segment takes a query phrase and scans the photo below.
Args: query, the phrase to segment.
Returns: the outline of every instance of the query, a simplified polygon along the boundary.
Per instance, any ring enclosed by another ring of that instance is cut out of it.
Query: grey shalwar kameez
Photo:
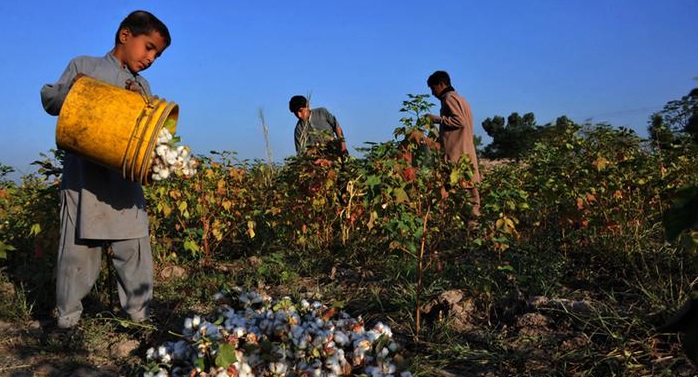
[[[308,120],[298,120],[294,132],[294,141],[297,154],[305,151],[309,145],[315,145],[327,141],[327,137],[322,133],[332,134],[336,134],[338,122],[336,118],[325,108],[320,108],[310,109],[310,115]]]
[[[147,318],[147,313],[153,290],[153,265],[148,232],[148,222],[142,185],[123,179],[120,173],[89,161],[73,153],[66,153],[61,184],[61,233],[57,264],[57,277],[56,288],[58,315],[58,326],[65,328],[73,327],[79,320],[83,309],[81,301],[91,290],[100,272],[102,247],[108,244],[112,246],[114,267],[117,273],[118,289],[121,306],[133,321],[141,321]],[[151,96],[148,82],[141,76],[130,72],[111,52],[103,57],[78,57],[72,60],[56,84],[45,84],[41,90],[42,104],[50,115],[58,115],[75,76],[79,73],[122,88],[126,87],[128,81],[137,81],[146,96]]]

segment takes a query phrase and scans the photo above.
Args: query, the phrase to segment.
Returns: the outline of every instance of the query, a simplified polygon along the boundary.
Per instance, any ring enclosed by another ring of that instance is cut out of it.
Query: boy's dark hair
[[[155,16],[149,12],[141,10],[137,10],[132,12],[122,21],[117,30],[115,38],[115,45],[119,45],[119,34],[122,29],[128,29],[133,36],[137,36],[152,33],[150,32],[157,31],[162,36],[165,41],[165,47],[169,47],[171,43],[171,38],[168,29],[164,23]]]
[[[309,106],[308,105],[308,100],[303,96],[299,95],[295,95],[290,99],[289,104],[289,108],[291,112],[295,114],[300,108]]]
[[[450,77],[448,73],[445,71],[435,71],[434,73],[430,75],[427,81],[427,85],[430,87],[437,84],[444,83],[449,86],[451,85]]]

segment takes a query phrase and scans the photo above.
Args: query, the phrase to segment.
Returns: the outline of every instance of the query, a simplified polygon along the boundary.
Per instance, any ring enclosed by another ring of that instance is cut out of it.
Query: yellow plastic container
[[[58,119],[56,130],[56,143],[59,148],[78,154],[91,161],[122,172],[124,178],[146,185],[150,182],[152,155],[159,133],[166,123],[169,131],[174,134],[178,117],[178,105],[156,97],[147,97],[141,94],[99,81],[90,77],[83,76],[74,83],[63,104]]]

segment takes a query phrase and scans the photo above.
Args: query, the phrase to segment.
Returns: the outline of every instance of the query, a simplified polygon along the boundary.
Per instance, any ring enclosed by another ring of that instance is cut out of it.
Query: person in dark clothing
[[[347,154],[346,143],[344,137],[344,133],[336,118],[327,109],[322,107],[311,109],[307,98],[300,95],[294,95],[289,102],[289,110],[296,116],[298,120],[295,127],[294,134],[295,147],[297,154],[305,153],[309,146],[318,146],[333,140],[339,141],[339,153],[343,155]]]

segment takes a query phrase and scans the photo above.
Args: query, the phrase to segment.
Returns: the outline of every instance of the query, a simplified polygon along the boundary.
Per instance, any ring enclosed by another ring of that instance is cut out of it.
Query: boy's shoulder
[[[81,63],[97,62],[105,59],[105,56],[96,57],[98,56],[79,55],[71,59],[72,62]]]
[[[113,57],[108,54],[104,56],[89,56],[85,55],[74,57],[69,64],[74,67],[74,69],[85,74],[104,80],[106,78],[100,76],[105,74],[110,75],[112,74],[114,69],[118,67]]]
[[[327,108],[323,107],[319,107],[311,109],[311,112],[315,112],[317,114],[330,114],[329,110]]]

